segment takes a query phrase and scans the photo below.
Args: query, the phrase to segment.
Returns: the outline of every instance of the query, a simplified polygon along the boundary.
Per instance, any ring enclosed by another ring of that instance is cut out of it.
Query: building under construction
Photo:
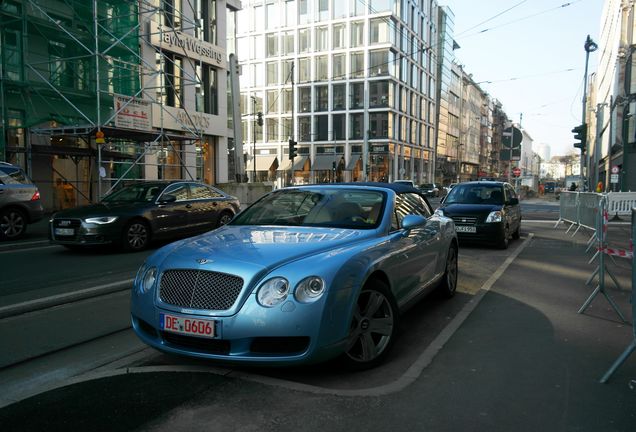
[[[232,120],[239,115],[231,96],[239,92],[232,46],[227,46],[227,35],[234,32],[235,16],[241,2],[233,0],[2,0],[0,4],[0,159],[23,167],[39,186],[46,209],[52,210],[93,202],[128,180],[191,179],[213,184],[242,179],[243,163],[240,123]]]

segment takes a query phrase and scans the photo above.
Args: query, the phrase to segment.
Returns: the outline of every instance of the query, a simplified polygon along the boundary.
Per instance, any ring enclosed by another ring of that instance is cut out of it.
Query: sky
[[[438,0],[440,5],[448,5],[455,15],[454,24],[455,39],[460,46],[455,52],[456,59],[481,87],[493,97],[500,101],[509,118],[518,123],[521,118],[521,125],[532,138],[535,152],[539,143],[549,145],[551,156],[565,155],[575,151],[572,128],[581,123],[585,56],[584,43],[588,34],[598,44],[603,0]],[[596,70],[599,50],[590,54],[588,74]]]

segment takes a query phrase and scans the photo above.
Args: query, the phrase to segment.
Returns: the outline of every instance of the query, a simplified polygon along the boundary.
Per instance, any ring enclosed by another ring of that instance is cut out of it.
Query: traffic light
[[[582,153],[586,153],[587,129],[587,124],[585,123],[576,127],[571,130],[574,134],[574,139],[581,142],[574,142],[574,147],[581,149]]]
[[[291,139],[289,141],[289,159],[292,160],[299,155],[296,147],[297,144],[298,143]]]
[[[258,126],[263,126],[263,113],[259,111],[258,113],[257,111],[257,122]]]

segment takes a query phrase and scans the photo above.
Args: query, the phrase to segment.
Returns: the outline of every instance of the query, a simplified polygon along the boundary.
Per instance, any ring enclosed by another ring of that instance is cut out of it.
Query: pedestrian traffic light
[[[295,140],[290,139],[289,142],[289,159],[292,160],[296,157],[298,156],[297,147],[296,149],[297,142],[293,141]]]
[[[573,143],[575,148],[580,148],[582,153],[586,153],[587,129],[587,124],[583,122],[583,124],[575,127],[571,130],[574,134],[574,139],[581,141]]]
[[[259,111],[258,113],[257,111],[257,122],[258,126],[263,126],[263,113]]]

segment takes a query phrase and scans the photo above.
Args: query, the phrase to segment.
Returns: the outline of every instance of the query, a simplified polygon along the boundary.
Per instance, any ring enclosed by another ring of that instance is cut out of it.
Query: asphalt
[[[450,319],[446,339],[436,339],[427,347],[413,347],[431,358],[415,360],[422,367],[405,369],[401,385],[386,384],[353,393],[285,380],[284,373],[271,380],[256,373],[230,374],[222,370],[193,370],[174,368],[127,368],[77,380],[74,384],[46,392],[0,410],[2,430],[112,430],[327,431],[512,431],[609,431],[632,432],[636,430],[636,352],[603,385],[598,381],[634,339],[632,320],[634,305],[630,304],[632,262],[623,258],[606,259],[606,266],[618,283],[607,277],[604,289],[628,320],[623,323],[602,294],[596,296],[584,313],[577,313],[598,283],[585,284],[599,262],[589,263],[592,253],[585,250],[590,233],[582,231],[573,236],[562,224],[525,222],[521,241],[514,242],[515,254],[476,294],[462,320]],[[629,243],[630,225],[610,224],[608,238],[612,247],[626,247]]]

